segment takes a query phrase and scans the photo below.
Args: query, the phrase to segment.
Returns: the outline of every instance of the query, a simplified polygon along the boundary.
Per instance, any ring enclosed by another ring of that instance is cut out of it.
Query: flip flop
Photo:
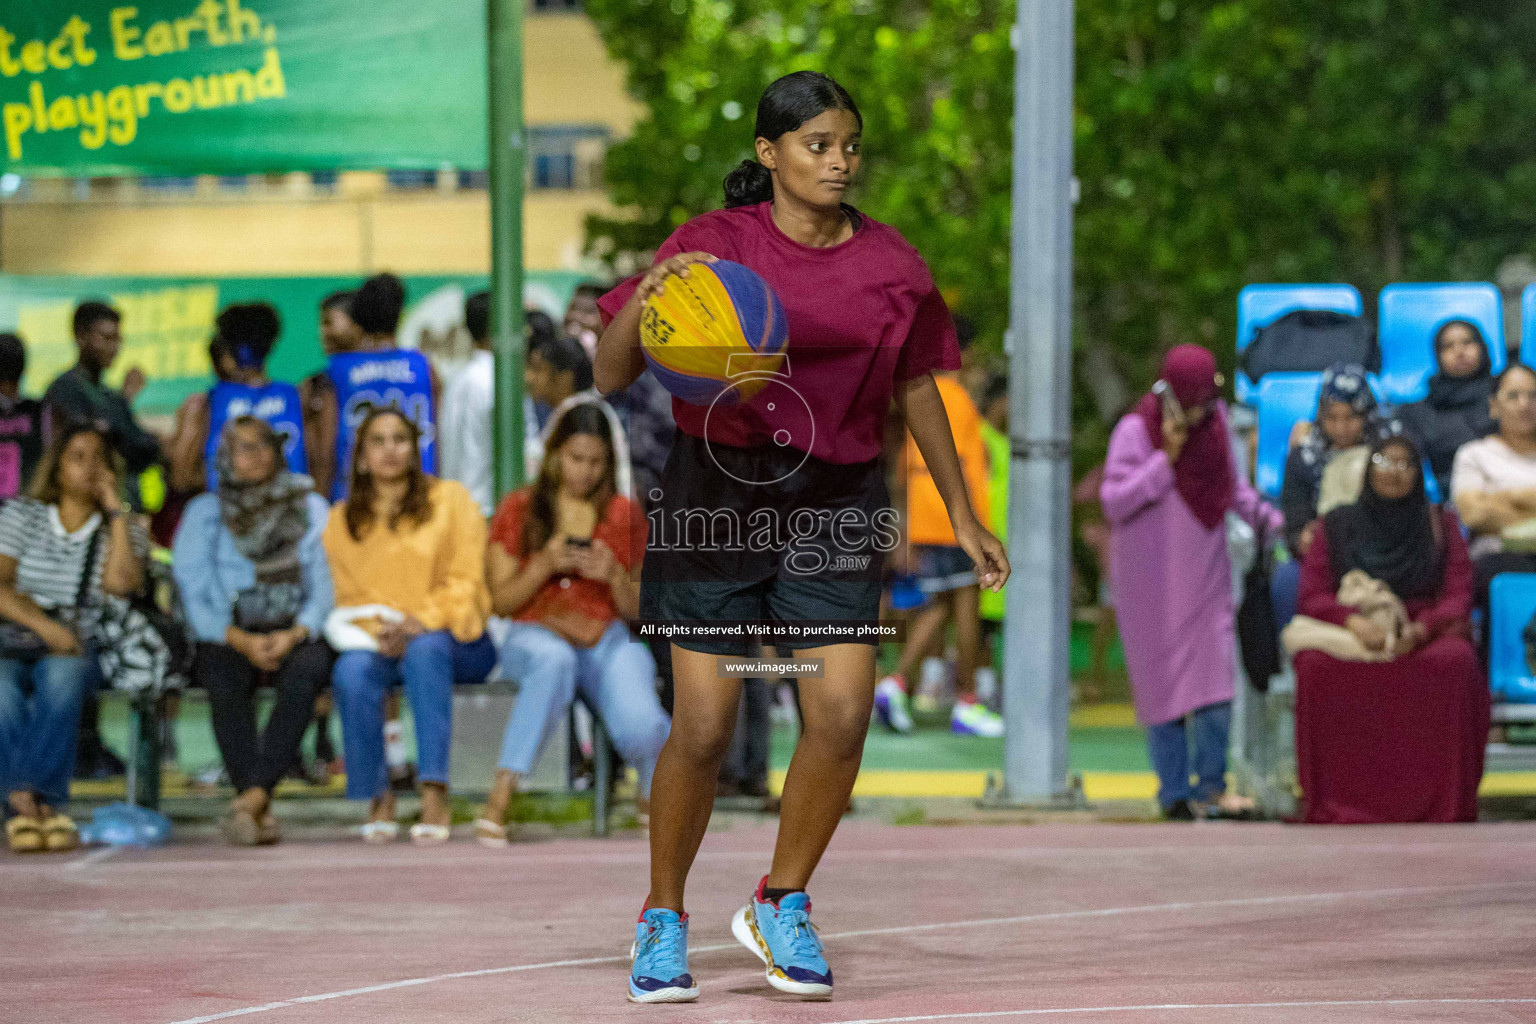
[[[477,842],[484,846],[492,848],[502,848],[510,845],[507,826],[485,818],[479,818],[473,823]]]
[[[258,821],[258,836],[260,845],[273,845],[280,841],[281,835],[277,821],[271,813],[265,812]]]
[[[74,821],[64,814],[56,813],[42,824],[47,852],[67,852],[77,849],[81,845],[79,831]]]
[[[44,851],[46,842],[43,829],[40,823],[34,818],[18,814],[12,817],[5,825],[8,844],[11,851],[17,853],[32,853]]]
[[[361,833],[365,842],[373,844],[388,844],[397,840],[400,830],[398,822],[391,820],[366,822],[361,828]]]
[[[1239,822],[1256,821],[1261,819],[1260,813],[1256,807],[1225,808],[1217,801],[1195,804],[1197,817],[1210,821],[1235,821]]]
[[[260,844],[260,827],[255,816],[248,810],[240,807],[229,811],[220,821],[220,831],[231,845],[243,847],[252,847]]]
[[[419,823],[412,826],[409,832],[411,842],[417,846],[438,845],[448,842],[451,834],[449,825]]]

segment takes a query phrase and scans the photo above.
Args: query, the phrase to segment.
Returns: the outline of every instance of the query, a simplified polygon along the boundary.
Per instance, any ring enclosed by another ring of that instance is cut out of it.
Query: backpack
[[[1380,371],[1381,357],[1374,326],[1361,317],[1331,311],[1315,310],[1295,310],[1258,330],[1254,340],[1242,354],[1243,369],[1256,384],[1266,372],[1320,372],[1339,362],[1360,365],[1373,374]]]

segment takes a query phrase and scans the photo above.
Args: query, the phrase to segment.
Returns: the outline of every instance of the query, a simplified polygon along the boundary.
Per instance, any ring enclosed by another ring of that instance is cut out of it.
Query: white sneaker
[[[914,726],[908,707],[908,699],[905,687],[897,676],[887,676],[878,683],[874,695],[874,702],[876,714],[882,724],[893,731],[902,734],[910,733]]]
[[[981,704],[958,701],[954,706],[951,716],[951,733],[991,738],[1004,737],[1005,729],[1002,717]]]

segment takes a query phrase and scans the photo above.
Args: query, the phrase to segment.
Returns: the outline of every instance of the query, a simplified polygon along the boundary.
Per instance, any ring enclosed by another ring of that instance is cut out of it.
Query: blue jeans
[[[657,697],[655,663],[646,644],[632,638],[624,622],[615,620],[592,649],[578,648],[542,625],[515,621],[501,652],[503,671],[518,682],[520,690],[504,734],[498,767],[521,775],[531,772],[549,734],[568,711],[578,689],[602,719],[612,743],[624,760],[638,770],[640,794],[648,797],[657,759],[670,731],[670,722]]]
[[[81,710],[87,690],[96,680],[93,657],[48,655],[32,663],[0,658],[0,801],[12,791],[34,791],[45,804],[58,808],[67,804],[70,780],[74,769]]]
[[[1294,560],[1274,566],[1270,579],[1271,598],[1276,631],[1283,630],[1296,614],[1299,600],[1299,586],[1301,571],[1301,562]]]
[[[1146,731],[1150,758],[1160,781],[1158,800],[1164,811],[1181,801],[1193,798],[1203,801],[1212,800],[1226,791],[1225,777],[1232,711],[1230,702],[1222,702],[1197,709],[1186,718],[1148,727]],[[1190,782],[1189,738],[1186,731],[1186,720],[1192,725],[1194,752],[1194,770],[1199,780],[1192,790]]]
[[[384,700],[389,688],[402,679],[413,717],[417,743],[419,781],[448,784],[453,684],[483,682],[495,663],[495,646],[486,634],[471,643],[458,642],[447,630],[425,633],[411,641],[400,659],[391,659],[372,651],[346,651],[338,656],[333,672],[333,689],[342,724],[348,799],[372,799],[390,790],[384,743]]]

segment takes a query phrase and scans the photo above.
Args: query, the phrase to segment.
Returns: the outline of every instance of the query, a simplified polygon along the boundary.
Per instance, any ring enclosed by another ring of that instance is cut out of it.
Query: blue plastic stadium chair
[[[1321,384],[1321,373],[1270,373],[1262,378],[1256,390],[1256,403],[1258,411],[1258,439],[1255,481],[1258,491],[1271,498],[1277,498],[1281,489],[1291,430],[1297,422],[1311,419],[1315,413]]]
[[[1437,330],[1446,320],[1464,319],[1478,327],[1488,345],[1493,373],[1501,372],[1506,362],[1502,297],[1496,286],[1486,282],[1428,284],[1392,284],[1380,292],[1378,312],[1378,336],[1382,354],[1381,380],[1388,400],[1397,405],[1421,400],[1427,393],[1428,383],[1436,368],[1432,341]]]
[[[1528,366],[1536,366],[1536,333],[1536,282],[1527,286],[1522,293],[1522,313],[1521,320],[1522,326],[1520,356],[1520,361]]]
[[[1495,700],[1510,703],[1536,703],[1536,679],[1526,662],[1522,632],[1536,610],[1536,573],[1507,573],[1494,577],[1490,590],[1490,682]]]
[[[1250,284],[1241,290],[1238,297],[1238,321],[1236,350],[1240,355],[1252,341],[1258,330],[1288,313],[1302,309],[1328,310],[1359,316],[1364,308],[1358,289],[1346,284]],[[1253,405],[1256,386],[1240,370],[1236,375],[1235,390],[1237,401]]]

